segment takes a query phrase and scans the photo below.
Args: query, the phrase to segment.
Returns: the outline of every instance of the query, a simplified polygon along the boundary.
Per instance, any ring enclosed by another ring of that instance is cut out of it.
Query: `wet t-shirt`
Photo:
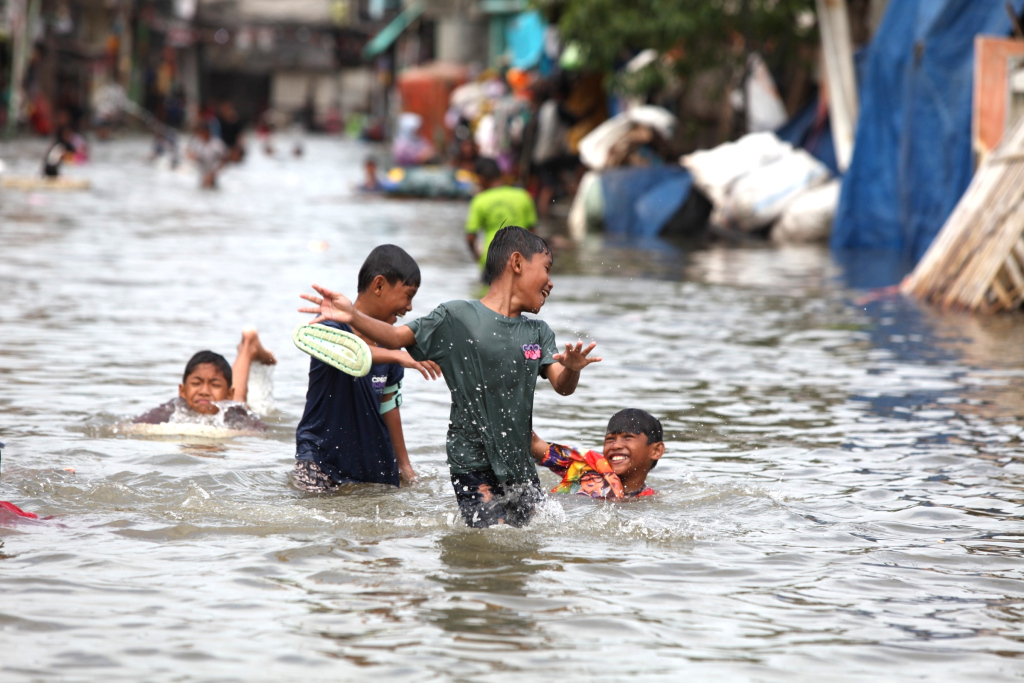
[[[407,349],[416,360],[433,360],[441,367],[452,398],[446,448],[451,474],[490,470],[503,483],[524,483],[536,480],[535,466],[530,451],[533,402],[537,378],[547,366],[554,362],[553,355],[557,352],[555,335],[544,321],[522,317],[510,318],[494,312],[478,301],[454,301],[440,305],[428,315],[408,324],[415,337],[415,345]]]
[[[484,267],[490,244],[499,230],[507,226],[518,226],[530,229],[538,222],[533,198],[522,188],[502,186],[488,189],[476,195],[470,203],[465,231],[472,234],[483,230],[484,235],[483,244],[480,250],[480,266]]]
[[[296,431],[296,459],[313,461],[337,483],[349,481],[399,485],[399,470],[389,431],[381,415],[381,394],[384,388],[397,384],[404,378],[404,369],[398,364],[373,364],[367,376],[355,378],[313,358],[310,363],[305,409]],[[351,332],[350,326],[327,321],[324,325]]]

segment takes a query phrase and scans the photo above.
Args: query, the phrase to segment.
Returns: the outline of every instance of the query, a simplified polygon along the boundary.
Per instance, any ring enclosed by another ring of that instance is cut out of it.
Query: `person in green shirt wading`
[[[476,161],[476,170],[482,190],[472,200],[469,207],[466,229],[467,244],[474,257],[479,263],[482,270],[486,269],[486,260],[489,247],[497,232],[502,228],[508,226],[520,226],[532,231],[537,222],[536,210],[532,197],[523,189],[500,184],[501,173],[497,164],[493,159],[481,158]],[[482,240],[478,234],[483,231]]]
[[[448,302],[439,306],[428,315],[406,325],[394,327],[360,313],[344,295],[313,284],[318,295],[300,295],[315,305],[298,311],[317,314],[312,323],[331,320],[348,325],[385,348],[406,348],[415,360],[437,362],[453,397],[446,447],[452,482],[460,510],[468,525],[482,527],[505,523],[521,527],[528,522],[537,503],[544,499],[531,450],[533,400],[537,376],[545,377],[561,396],[574,393],[583,367],[602,359],[587,357],[597,344],[566,344],[563,353],[557,353],[556,338],[546,322],[521,315],[540,311],[553,286],[549,276],[553,258],[546,241],[521,227],[511,226],[498,231],[490,246],[483,275],[491,288],[481,300]]]

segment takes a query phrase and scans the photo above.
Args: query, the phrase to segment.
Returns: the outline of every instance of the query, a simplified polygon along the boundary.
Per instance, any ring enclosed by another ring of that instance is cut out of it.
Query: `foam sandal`
[[[321,324],[307,325],[298,326],[293,335],[293,342],[303,352],[345,373],[355,377],[361,377],[368,374],[371,366],[371,351],[367,344],[354,334]]]

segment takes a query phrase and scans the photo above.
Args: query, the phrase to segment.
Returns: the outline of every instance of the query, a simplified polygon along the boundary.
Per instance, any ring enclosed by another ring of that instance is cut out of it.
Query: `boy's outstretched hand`
[[[428,360],[420,361],[414,360],[408,353],[403,351],[399,364],[404,368],[418,370],[426,380],[436,380],[442,376],[442,372],[440,367],[436,362]]]
[[[574,345],[567,343],[565,352],[551,356],[556,362],[546,367],[546,375],[556,392],[562,395],[571,395],[575,390],[579,380],[581,370],[589,364],[601,361],[600,357],[587,357],[597,344],[592,342],[585,349],[580,341]]]
[[[588,365],[595,362],[599,362],[603,359],[599,357],[588,358],[588,354],[596,347],[596,342],[592,342],[584,349],[581,340],[575,344],[575,348],[570,342],[565,344],[565,352],[553,355],[553,359],[558,362],[568,370],[578,372]]]
[[[337,293],[313,283],[312,288],[322,296],[318,296],[302,293],[300,297],[313,303],[315,307],[302,307],[297,310],[301,313],[309,313],[317,315],[309,324],[314,324],[329,320],[345,324],[352,323],[354,307],[351,301],[341,293]]]

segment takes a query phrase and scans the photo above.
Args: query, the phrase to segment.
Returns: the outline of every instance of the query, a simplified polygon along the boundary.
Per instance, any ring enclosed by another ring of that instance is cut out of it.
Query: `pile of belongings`
[[[690,196],[691,183],[689,175],[672,160],[671,143],[677,121],[675,116],[663,108],[645,105],[630,109],[607,120],[584,137],[579,144],[579,159],[590,169],[582,178],[567,220],[570,236],[577,240],[582,239],[589,227],[603,225],[608,234],[619,234],[639,238],[657,237],[681,210]]]
[[[769,230],[773,242],[811,242],[827,240],[838,203],[841,184],[838,179],[832,179],[828,168],[803,149],[796,148],[768,132],[748,134],[735,142],[723,144],[711,150],[700,151],[681,157],[680,162],[692,175],[694,184],[712,203],[711,225],[720,228],[748,233],[759,233]]]

